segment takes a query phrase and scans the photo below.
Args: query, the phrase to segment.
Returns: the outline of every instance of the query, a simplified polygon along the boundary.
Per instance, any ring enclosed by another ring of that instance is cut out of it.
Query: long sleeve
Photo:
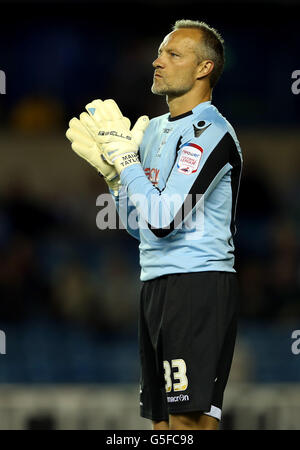
[[[137,218],[137,210],[133,203],[128,198],[126,189],[122,186],[119,191],[119,195],[115,196],[112,191],[110,191],[114,200],[117,212],[118,212],[121,221],[124,227],[131,236],[140,241],[140,236]]]
[[[233,195],[233,202],[236,202],[241,166],[241,159],[234,139],[229,132],[211,123],[206,132],[196,138],[189,128],[181,137],[181,144],[178,150],[175,161],[164,189],[160,190],[149,181],[140,165],[134,165],[124,170],[121,175],[122,184],[127,187],[129,197],[137,209],[144,222],[156,236],[161,238],[175,232],[199,205],[199,202],[205,200],[227,173],[231,172]]]

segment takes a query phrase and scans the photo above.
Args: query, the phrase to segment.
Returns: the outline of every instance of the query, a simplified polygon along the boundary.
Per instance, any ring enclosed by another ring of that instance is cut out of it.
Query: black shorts
[[[141,391],[140,396],[141,416],[155,421],[168,420],[169,414],[174,414],[197,411],[213,416],[220,420],[224,393],[231,366],[236,338],[238,307],[238,286],[236,273],[211,271],[168,275],[151,280],[142,283],[139,326],[139,339],[141,363]]]

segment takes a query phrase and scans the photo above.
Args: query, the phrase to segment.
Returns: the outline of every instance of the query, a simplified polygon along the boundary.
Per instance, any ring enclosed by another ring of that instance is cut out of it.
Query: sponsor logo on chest
[[[156,168],[145,168],[144,170],[145,174],[150,181],[151,181],[154,186],[158,185],[159,174],[160,170]]]

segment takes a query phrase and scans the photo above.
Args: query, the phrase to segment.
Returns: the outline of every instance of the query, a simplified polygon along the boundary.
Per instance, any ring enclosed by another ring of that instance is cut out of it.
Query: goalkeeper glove
[[[91,134],[77,118],[73,118],[69,123],[69,128],[66,133],[66,137],[70,140],[72,149],[80,156],[86,160],[100,172],[109,187],[114,193],[114,195],[118,195],[119,185],[119,177],[114,167],[105,161],[94,139]]]
[[[131,131],[129,130],[130,125],[123,116],[117,104],[112,100],[106,100],[103,102],[100,100],[96,100],[86,106],[87,111],[89,112],[90,116],[85,113],[81,114],[80,119],[85,126],[90,129],[94,136],[104,155],[107,162],[114,165],[119,175],[124,168],[140,162],[137,153],[145,131],[149,123],[149,118],[146,116],[141,116],[136,122]]]

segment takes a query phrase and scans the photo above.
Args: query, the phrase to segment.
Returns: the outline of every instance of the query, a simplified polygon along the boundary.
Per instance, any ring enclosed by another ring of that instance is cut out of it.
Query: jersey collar
[[[173,121],[179,120],[195,113],[199,113],[200,112],[211,104],[211,101],[205,101],[207,102],[203,102],[197,105],[196,107],[189,111],[174,117],[168,116],[168,121],[172,122]]]

